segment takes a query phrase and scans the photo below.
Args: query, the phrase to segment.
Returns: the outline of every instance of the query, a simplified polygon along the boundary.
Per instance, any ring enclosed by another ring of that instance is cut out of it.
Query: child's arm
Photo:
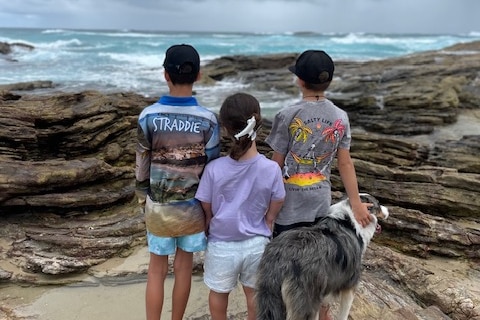
[[[274,151],[271,160],[276,161],[282,170],[283,168],[285,159],[285,155],[282,154]]]
[[[205,215],[205,233],[208,237],[209,227],[209,225],[211,220],[213,216],[212,207],[211,208],[211,203],[209,203],[201,201],[201,205],[204,211]]]
[[[354,213],[356,220],[364,227],[369,224],[372,218],[368,210],[368,204],[363,204],[360,199],[359,194],[358,187],[358,183],[354,166],[353,162],[351,158],[350,153],[348,149],[343,149],[339,148],[337,152],[338,168],[340,175]]]
[[[265,219],[267,226],[271,229],[269,230],[273,230],[273,224],[279,212],[283,205],[284,201],[284,199],[280,200],[273,200],[271,201],[268,209],[265,215]]]

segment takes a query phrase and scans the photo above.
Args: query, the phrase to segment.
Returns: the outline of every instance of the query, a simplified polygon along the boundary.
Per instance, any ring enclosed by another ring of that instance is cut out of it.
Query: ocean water
[[[80,30],[58,29],[18,29],[0,28],[0,42],[14,43],[18,42],[34,46],[35,50],[28,50],[17,47],[9,57],[15,62],[0,56],[0,84],[39,80],[52,80],[56,85],[56,90],[69,91],[79,91],[87,89],[96,89],[104,92],[131,91],[147,96],[155,97],[165,93],[167,89],[163,76],[162,65],[165,51],[171,44],[188,43],[196,47],[200,54],[203,65],[220,56],[241,54],[246,55],[258,55],[276,53],[298,53],[308,49],[321,49],[327,51],[334,60],[367,60],[394,57],[429,50],[437,50],[455,44],[480,40],[480,33],[435,35],[413,34],[377,34],[359,33],[337,34],[301,33],[221,33],[152,32],[128,30]],[[197,97],[202,103],[216,111],[226,95],[239,91],[248,91],[248,85],[235,82],[223,81],[214,87],[196,86]],[[273,112],[292,98],[280,92],[250,92],[258,97],[264,110]]]

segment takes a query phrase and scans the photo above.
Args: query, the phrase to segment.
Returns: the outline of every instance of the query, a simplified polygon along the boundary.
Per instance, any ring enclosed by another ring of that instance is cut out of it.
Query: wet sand
[[[113,286],[101,285],[94,287],[79,287],[70,286],[47,290],[31,303],[17,308],[14,313],[20,317],[27,317],[27,319],[52,320],[68,319],[73,320],[89,320],[93,319],[112,320],[124,319],[133,320],[145,320],[144,296],[145,282],[134,284],[126,284]],[[208,307],[208,290],[203,283],[202,276],[195,275],[192,282],[192,289],[185,317],[187,319],[197,319],[209,314]],[[245,310],[243,292],[238,287],[231,295],[229,304],[230,314],[236,314]],[[166,296],[162,318],[169,319],[171,310],[171,298],[168,293],[172,291],[173,277],[168,277],[165,284]],[[22,294],[22,289],[17,292]]]
[[[11,309],[12,319],[39,320],[89,320],[93,319],[106,320],[145,320],[145,306],[144,302],[146,282],[146,268],[148,264],[148,253],[146,248],[141,248],[126,259],[114,259],[94,268],[92,275],[85,276],[80,282],[61,286],[33,286],[24,287],[17,285],[7,285],[0,288],[0,303],[5,308]],[[203,284],[203,274],[194,274],[192,280],[192,289],[184,319],[209,319],[208,302],[208,288]],[[245,300],[242,289],[239,285],[230,295],[229,306],[229,315],[236,315],[246,311]],[[165,285],[165,298],[162,318],[170,319],[171,305],[171,292],[173,285],[173,276],[168,276]],[[3,318],[0,311],[0,320],[6,320],[11,318]]]

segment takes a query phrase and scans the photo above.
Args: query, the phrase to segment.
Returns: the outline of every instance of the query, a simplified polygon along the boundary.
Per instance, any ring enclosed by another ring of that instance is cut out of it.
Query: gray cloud
[[[480,11],[480,1],[476,0],[295,0],[123,0],[17,0],[15,1],[1,1],[0,6],[0,27],[78,28],[135,29],[172,31],[280,32],[297,31],[332,32],[424,33],[465,33],[473,31],[480,32],[480,20],[476,17]]]

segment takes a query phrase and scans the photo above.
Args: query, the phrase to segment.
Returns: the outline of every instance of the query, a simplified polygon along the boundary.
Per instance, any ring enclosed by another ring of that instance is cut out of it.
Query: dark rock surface
[[[7,55],[11,53],[13,49],[18,48],[29,50],[33,50],[34,48],[33,46],[25,43],[15,42],[14,43],[0,42],[0,54]]]
[[[480,319],[480,149],[480,43],[469,43],[441,50],[386,60],[361,62],[337,61],[336,76],[327,96],[350,114],[353,131],[352,153],[361,190],[374,195],[391,210],[391,217],[382,223],[383,231],[369,248],[365,261],[364,279],[352,311],[352,319]],[[104,94],[94,91],[40,95],[20,89],[42,87],[41,83],[0,88],[0,237],[4,245],[0,247],[0,282],[37,283],[42,275],[58,275],[82,272],[112,257],[126,255],[135,247],[144,244],[144,222],[134,200],[134,147],[137,117],[143,107],[155,101],[132,93]],[[233,77],[240,79],[257,90],[281,90],[294,95],[298,92],[286,67],[294,62],[296,54],[257,57],[234,56],[217,59],[204,68],[205,84]],[[265,125],[257,140],[260,151],[268,155],[272,151],[263,141],[270,127]],[[333,186],[338,197],[342,190],[338,175],[334,171]],[[223,151],[228,147],[228,140],[223,139]],[[52,284],[62,278],[50,278]]]
[[[19,49],[22,50],[27,50],[29,51],[34,50],[34,46],[25,43],[17,42],[12,43],[2,42],[0,40],[0,59],[4,59],[10,62],[17,62],[16,60],[11,58],[10,55],[14,49],[15,50]],[[0,90],[1,92],[1,87]]]

